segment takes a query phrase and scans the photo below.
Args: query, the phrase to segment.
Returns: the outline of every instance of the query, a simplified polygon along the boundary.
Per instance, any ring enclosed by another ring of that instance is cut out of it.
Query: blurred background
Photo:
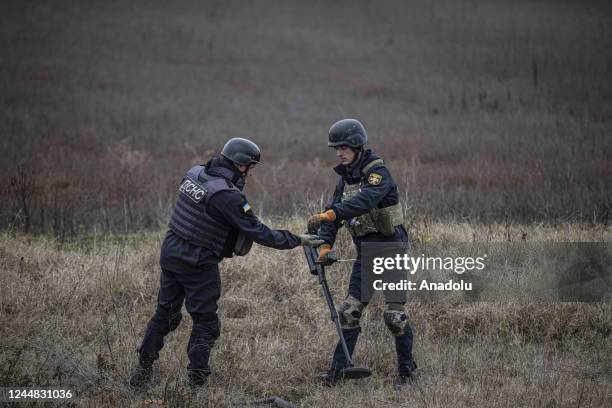
[[[264,164],[256,169],[245,190],[258,216],[302,215],[321,208],[333,192],[335,155],[326,146],[328,128],[337,120],[351,116],[365,123],[373,149],[386,160],[400,189],[407,219],[466,220],[473,222],[585,222],[608,225],[612,204],[612,10],[611,2],[535,1],[221,1],[177,2],[153,1],[3,1],[0,7],[0,228],[65,237],[100,232],[119,233],[165,226],[181,179],[187,169],[216,155],[229,137],[249,137],[262,147]]]

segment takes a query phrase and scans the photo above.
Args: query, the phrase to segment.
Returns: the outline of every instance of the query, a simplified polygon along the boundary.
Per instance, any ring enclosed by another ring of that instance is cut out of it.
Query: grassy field
[[[159,1],[89,2],[64,0],[49,2],[3,1],[0,7],[2,42],[0,49],[0,227],[48,233],[62,238],[93,230],[117,233],[165,225],[179,179],[191,165],[207,160],[230,137],[246,135],[262,146],[264,163],[247,189],[257,212],[270,215],[303,215],[307,206],[329,196],[335,182],[330,169],[335,159],[325,146],[329,125],[344,117],[357,117],[367,125],[372,147],[387,160],[409,209],[409,216],[492,222],[507,218],[524,222],[609,222],[612,205],[612,77],[612,10],[609,2],[523,1],[358,1],[352,2],[300,1],[186,1],[176,4]]]
[[[547,242],[611,242],[612,180],[612,7],[609,1],[398,0],[376,1],[219,0],[167,2],[154,0],[88,2],[68,0],[22,2],[9,0],[0,2],[0,325],[0,385],[69,385],[76,389],[80,406],[142,406],[145,399],[162,398],[167,406],[236,406],[243,402],[275,394],[301,407],[391,406],[612,407],[612,308],[610,303],[411,303],[407,306],[416,335],[415,358],[419,365],[418,385],[400,394],[392,388],[395,359],[392,340],[383,323],[381,298],[368,307],[356,360],[374,370],[371,379],[328,389],[315,384],[314,375],[327,367],[336,339],[319,287],[308,271],[300,249],[278,253],[257,246],[248,257],[229,260],[222,264],[223,295],[220,304],[222,333],[212,357],[213,373],[208,391],[191,398],[185,383],[186,348],[190,327],[189,316],[169,337],[148,393],[135,393],[125,385],[146,323],[154,309],[159,276],[158,253],[180,178],[188,168],[215,155],[230,136],[250,137],[262,147],[264,165],[257,167],[245,190],[255,213],[277,226],[303,232],[306,215],[321,210],[334,188],[334,157],[326,146],[328,127],[338,119],[355,116],[367,126],[371,147],[384,158],[400,190],[407,228],[416,242],[506,241]],[[343,299],[350,265],[342,264],[329,271],[335,300]],[[351,247],[345,233],[336,247],[349,257]]]
[[[382,298],[376,298],[363,319],[364,332],[356,352],[356,361],[373,369],[373,377],[329,389],[316,384],[313,376],[327,367],[336,338],[318,283],[309,273],[300,249],[276,252],[256,245],[247,257],[228,260],[222,264],[223,293],[220,305],[222,332],[212,355],[213,372],[208,390],[191,397],[186,382],[186,349],[191,323],[188,316],[168,338],[155,369],[152,389],[134,394],[126,385],[146,323],[154,309],[159,276],[158,260],[162,231],[115,240],[101,239],[62,244],[47,238],[5,234],[0,235],[0,326],[1,385],[60,385],[74,388],[82,406],[142,406],[145,399],[164,399],[166,406],[198,406],[231,407],[245,401],[276,395],[302,407],[391,406],[418,407],[475,406],[504,407],[609,407],[612,400],[612,308],[609,302],[603,303],[410,303],[407,310],[415,332],[414,356],[419,366],[418,385],[399,393],[392,388],[396,360],[391,338],[382,321]],[[509,232],[504,225],[434,224],[411,229],[415,239],[426,235],[432,241],[506,240]],[[535,225],[510,228],[513,240],[526,232],[532,241],[612,241],[610,229],[572,224],[554,228]],[[336,301],[344,297],[349,269],[347,264],[329,269],[330,282]],[[270,224],[296,230],[304,225],[303,219],[276,219]],[[350,256],[349,238],[343,231],[336,247]]]

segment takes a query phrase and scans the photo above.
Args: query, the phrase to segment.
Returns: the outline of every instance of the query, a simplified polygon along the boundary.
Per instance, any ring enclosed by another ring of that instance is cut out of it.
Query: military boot
[[[189,385],[193,391],[197,391],[197,390],[206,386],[208,382],[208,378],[210,374],[210,370],[188,370],[188,381]]]
[[[140,361],[134,369],[131,375],[129,383],[133,387],[138,388],[142,388],[150,382],[152,374],[152,364],[147,365],[143,365]]]

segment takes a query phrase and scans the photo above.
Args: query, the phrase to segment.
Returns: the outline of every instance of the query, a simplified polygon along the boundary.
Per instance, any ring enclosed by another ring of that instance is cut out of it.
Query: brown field
[[[155,306],[159,275],[159,249],[181,176],[191,165],[207,161],[232,136],[250,137],[262,147],[265,165],[259,166],[245,189],[254,211],[274,226],[302,232],[306,215],[320,210],[334,189],[333,154],[326,146],[327,128],[339,118],[357,117],[367,126],[371,147],[385,159],[399,187],[411,238],[422,242],[509,241],[612,242],[612,7],[609,1],[396,0],[384,1],[215,0],[168,2],[157,0],[114,1],[4,1],[0,3],[0,326],[0,386],[73,386],[80,400],[64,406],[142,406],[145,398],[162,398],[167,406],[237,407],[242,402],[276,394],[301,407],[450,407],[612,407],[612,312],[611,303],[409,303],[408,310],[415,333],[415,357],[419,367],[418,385],[401,394],[393,390],[394,349],[381,317],[382,299],[369,306],[355,359],[375,371],[370,379],[329,389],[316,385],[313,375],[326,368],[336,337],[318,285],[308,271],[300,249],[278,252],[256,246],[250,255],[222,263],[223,294],[220,306],[222,333],[212,357],[213,374],[208,390],[192,398],[185,383],[186,347],[191,326],[188,315],[166,342],[150,391],[136,394],[125,385],[143,329]],[[349,269],[345,263],[330,270],[330,283],[337,301],[344,297]],[[345,233],[336,247],[349,257],[351,248]]]
[[[75,388],[81,406],[143,406],[144,399],[164,399],[166,406],[194,406],[231,407],[245,401],[276,395],[302,407],[421,407],[474,406],[503,407],[609,407],[612,400],[612,311],[610,303],[501,304],[497,303],[409,303],[408,310],[415,333],[415,358],[419,366],[418,386],[400,393],[392,388],[396,354],[382,319],[382,298],[376,298],[363,320],[364,333],[356,350],[356,361],[373,369],[373,377],[329,389],[316,384],[313,376],[327,367],[336,338],[318,283],[309,273],[301,250],[275,251],[257,246],[247,257],[230,259],[222,264],[223,295],[220,304],[222,334],[213,351],[211,385],[192,399],[185,381],[186,347],[191,324],[188,315],[167,340],[156,368],[152,388],[143,393],[133,393],[126,384],[146,322],[154,310],[159,275],[158,260],[162,231],[145,235],[134,235],[118,243],[105,239],[88,243],[61,244],[41,237],[0,235],[0,324],[4,329],[0,341],[0,385],[60,385]],[[556,228],[533,225],[509,229],[513,239],[525,232],[535,241],[612,241],[609,229],[567,224]],[[505,241],[508,233],[504,225],[436,224],[413,229],[413,236],[424,234],[433,239]],[[330,282],[336,301],[344,297],[349,268],[346,264],[329,270]],[[298,230],[305,222],[301,219],[274,220],[273,225]],[[342,233],[337,248],[349,257],[351,252],[347,234]]]
[[[327,198],[335,182],[329,170],[335,159],[326,146],[326,130],[338,119],[349,116],[362,119],[369,131],[371,146],[387,160],[408,206],[407,217],[493,222],[507,218],[524,222],[609,222],[612,205],[612,6],[606,1],[391,1],[387,2],[265,1],[184,1],[83,2],[62,0],[50,2],[3,1],[0,7],[2,42],[0,64],[0,227],[47,233],[63,239],[95,230],[116,233],[165,226],[177,182],[190,165],[207,160],[231,136],[249,136],[262,146],[265,164],[247,190],[259,214],[298,216]]]

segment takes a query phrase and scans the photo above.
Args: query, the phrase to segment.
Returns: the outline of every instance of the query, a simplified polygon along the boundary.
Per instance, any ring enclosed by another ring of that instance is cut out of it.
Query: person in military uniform
[[[192,386],[203,385],[211,372],[208,363],[211,350],[220,333],[220,325],[217,313],[217,303],[221,293],[221,285],[218,264],[225,258],[248,253],[253,242],[277,249],[290,249],[300,245],[317,245],[323,242],[313,235],[297,235],[285,230],[272,230],[262,223],[255,215],[242,191],[250,169],[260,162],[260,150],[256,144],[247,139],[233,138],[226,143],[220,156],[205,164],[192,167],[183,178],[179,186],[178,197],[161,250],[160,261],[161,273],[157,308],[147,326],[142,343],[138,349],[139,361],[130,378],[130,384],[135,387],[142,387],[150,381],[153,363],[158,357],[166,335],[177,328],[182,318],[181,310],[184,302],[187,311],[192,317],[193,325],[187,349],[188,359],[188,378]]]
[[[365,149],[367,135],[364,126],[356,119],[344,119],[334,124],[329,131],[328,146],[335,148],[340,164],[333,169],[340,177],[331,202],[322,213],[312,216],[309,223],[320,226],[317,234],[325,243],[320,246],[318,262],[324,263],[335,242],[337,231],[343,224],[348,228],[357,251],[357,258],[353,265],[347,296],[338,311],[343,333],[346,340],[349,352],[352,356],[360,331],[360,319],[369,299],[363,299],[361,295],[362,270],[361,265],[361,243],[370,242],[408,242],[407,232],[403,224],[403,214],[399,198],[398,189],[382,159],[369,149]],[[407,319],[404,303],[385,303],[384,322],[394,337],[398,362],[398,377],[395,385],[402,386],[411,383],[413,373],[417,366],[412,357],[413,333]],[[340,371],[348,364],[339,342],[334,353],[330,368],[323,376],[324,383],[329,386],[334,385],[340,379]]]

